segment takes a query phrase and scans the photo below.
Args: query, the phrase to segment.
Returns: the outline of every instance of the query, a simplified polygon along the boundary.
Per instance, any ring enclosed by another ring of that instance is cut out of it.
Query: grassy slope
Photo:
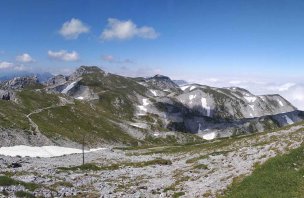
[[[27,89],[17,93],[18,100],[18,104],[12,101],[8,101],[0,100],[0,126],[4,128],[15,128],[19,129],[28,130],[30,127],[28,119],[26,117],[27,114],[36,109],[47,107],[58,103],[59,100],[58,97],[52,94],[47,94],[44,92],[40,92]]]
[[[110,117],[107,113],[102,111],[99,107],[91,108],[87,103],[77,102],[76,101],[75,105],[70,105],[62,107],[54,108],[44,111],[38,114],[34,114],[32,118],[39,126],[40,130],[44,132],[47,136],[51,137],[57,135],[65,137],[77,142],[82,142],[83,136],[84,134],[86,142],[92,145],[100,143],[101,141],[108,142],[120,142],[122,143],[136,145],[137,141],[127,134],[122,131],[119,127],[110,122],[108,118]]]
[[[253,174],[245,178],[241,181],[235,180],[233,184],[229,188],[226,193],[225,197],[230,198],[241,198],[245,197],[250,198],[267,198],[274,197],[278,198],[293,197],[304,197],[304,144],[301,147],[292,151],[288,154],[278,156],[269,160],[262,165],[257,167]]]

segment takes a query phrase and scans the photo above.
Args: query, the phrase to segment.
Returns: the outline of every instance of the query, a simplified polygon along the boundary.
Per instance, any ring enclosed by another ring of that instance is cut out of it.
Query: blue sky
[[[236,85],[251,88],[259,92],[258,83],[272,87],[278,87],[291,83],[298,85],[302,80],[304,69],[303,65],[304,39],[304,1],[296,0],[186,0],[133,0],[125,1],[108,0],[85,1],[49,0],[2,0],[0,4],[0,73],[17,70],[38,71],[49,71],[53,73],[67,73],[81,65],[98,65],[110,72],[131,76],[149,76],[159,73],[166,74],[174,78],[218,86]],[[257,82],[254,86],[247,85]]]

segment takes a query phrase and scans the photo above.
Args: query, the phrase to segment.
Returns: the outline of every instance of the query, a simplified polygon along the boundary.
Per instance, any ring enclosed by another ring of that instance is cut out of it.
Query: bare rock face
[[[106,73],[98,67],[96,66],[80,66],[72,75],[68,77],[69,82],[70,81],[74,81],[83,75],[95,73]]]
[[[33,86],[39,84],[38,78],[35,76],[33,77],[16,77],[11,80],[7,81],[4,85],[3,87],[6,89],[11,89],[13,90],[20,89],[24,88],[28,86]]]
[[[61,85],[67,82],[67,78],[65,76],[61,75],[56,75],[58,76],[55,76],[49,79],[48,80],[46,83],[47,86],[56,86]]]
[[[13,97],[14,93],[6,90],[0,90],[0,99],[5,100],[11,100]]]
[[[279,95],[267,95],[257,96],[244,89],[235,87],[231,88],[218,88],[200,85],[196,84],[191,85],[183,86],[184,93],[181,94],[176,97],[183,105],[196,112],[203,116],[214,118],[227,119],[238,119],[259,117],[268,115],[272,115],[294,111],[297,109],[292,105],[285,99]]]

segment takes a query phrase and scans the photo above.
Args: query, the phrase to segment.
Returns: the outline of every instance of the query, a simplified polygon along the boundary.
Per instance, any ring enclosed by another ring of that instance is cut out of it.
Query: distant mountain
[[[257,96],[244,89],[236,87],[219,88],[196,84],[191,84],[179,86],[167,76],[159,75],[147,78],[130,78],[108,73],[95,66],[82,66],[69,76],[53,76],[43,83],[33,78],[15,78],[0,84],[0,99],[0,114],[4,119],[0,119],[1,129],[29,131],[23,134],[41,134],[37,136],[24,138],[24,141],[32,140],[37,137],[40,142],[43,136],[50,141],[60,144],[69,141],[81,143],[84,135],[89,145],[94,146],[102,144],[125,145],[152,144],[170,142],[187,142],[196,140],[201,138],[208,139],[270,130],[302,121],[304,117],[303,112],[298,110],[284,98],[279,95],[267,95]],[[16,141],[21,141],[21,137],[16,134]]]
[[[173,82],[179,86],[181,86],[189,84],[187,81],[183,80],[172,80]]]
[[[39,82],[44,82],[46,81],[53,76],[51,73],[47,72],[39,73],[35,73],[23,71],[19,72],[15,72],[5,73],[1,75],[0,76],[0,81],[5,81],[10,80],[16,77],[31,77],[36,76],[38,78]]]

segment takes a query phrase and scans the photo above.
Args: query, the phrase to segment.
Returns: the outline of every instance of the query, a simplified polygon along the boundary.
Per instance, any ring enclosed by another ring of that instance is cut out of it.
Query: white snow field
[[[211,117],[210,116],[210,110],[211,110],[210,106],[207,106],[207,102],[206,98],[201,98],[202,107],[207,110],[207,116]]]
[[[217,137],[215,136],[218,135],[214,132],[210,132],[212,133],[208,133],[204,135],[203,134],[203,139],[207,140],[211,140]]]
[[[244,97],[249,103],[253,103],[257,98],[256,97],[244,96]]]
[[[294,123],[287,115],[283,116],[285,117],[287,123],[290,124],[294,124]]]
[[[149,89],[151,90],[149,90],[154,96],[158,96],[158,95],[156,91],[156,90]]]
[[[19,146],[5,147],[0,147],[0,155],[11,156],[19,156],[23,157],[27,156],[32,157],[53,157],[67,155],[71,154],[82,153],[81,149],[70,148],[66,147],[54,146],[48,146],[36,147],[21,145],[17,145]],[[85,153],[97,151],[107,149],[105,148],[97,148],[95,149],[85,150]]]
[[[74,87],[77,82],[76,81],[71,83],[63,90],[62,91],[61,93],[67,94],[68,91]]]

